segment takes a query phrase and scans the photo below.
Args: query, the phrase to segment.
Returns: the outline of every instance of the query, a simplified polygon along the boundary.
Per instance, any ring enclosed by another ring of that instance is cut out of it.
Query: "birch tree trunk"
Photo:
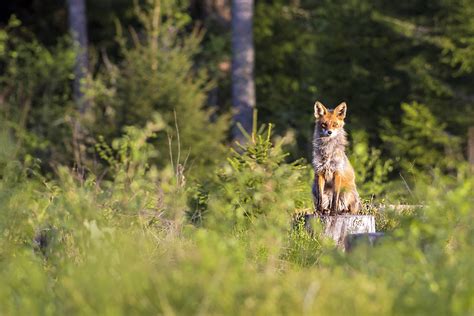
[[[253,0],[233,0],[232,5],[232,101],[234,109],[234,123],[240,123],[246,132],[250,134],[252,130],[253,109],[255,108],[255,89],[253,73],[254,69],[253,24],[253,9],[254,4]],[[239,141],[244,141],[243,135],[236,125],[233,130],[233,139]]]

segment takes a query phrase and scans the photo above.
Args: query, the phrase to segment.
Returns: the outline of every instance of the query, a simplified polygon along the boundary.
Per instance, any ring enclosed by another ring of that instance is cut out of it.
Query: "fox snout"
[[[322,128],[321,128],[320,132],[320,136],[323,137],[329,137],[336,134],[335,131]]]

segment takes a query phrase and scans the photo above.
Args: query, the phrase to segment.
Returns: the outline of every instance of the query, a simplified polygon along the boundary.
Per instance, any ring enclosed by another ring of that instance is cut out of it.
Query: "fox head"
[[[314,113],[316,120],[316,126],[317,132],[319,137],[326,137],[331,138],[336,136],[343,132],[344,120],[346,115],[347,107],[345,101],[338,105],[335,109],[331,110],[326,108],[323,104],[316,100],[314,107]]]

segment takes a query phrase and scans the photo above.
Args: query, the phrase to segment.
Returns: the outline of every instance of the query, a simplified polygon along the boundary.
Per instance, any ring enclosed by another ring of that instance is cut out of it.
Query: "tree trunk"
[[[474,126],[472,127],[470,127],[468,131],[468,138],[467,151],[468,159],[470,166],[471,169],[474,173]]]
[[[69,24],[70,31],[72,36],[76,52],[75,74],[74,85],[74,98],[78,107],[79,112],[82,114],[87,110],[87,103],[84,97],[84,94],[82,90],[82,84],[87,75],[88,67],[88,61],[87,46],[88,44],[87,27],[85,0],[68,0]]]
[[[253,13],[253,0],[233,0],[232,7],[232,53],[233,57],[232,62],[232,99],[234,110],[234,118],[235,124],[240,123],[245,131],[250,134],[252,130],[253,110],[255,107],[255,88],[253,75],[254,65],[254,53],[252,27]],[[233,139],[239,141],[245,141],[241,132],[236,124],[233,130]]]
[[[76,54],[76,59],[74,73],[73,96],[80,116],[83,115],[89,106],[89,104],[83,92],[83,85],[87,75],[88,69],[88,59],[87,48],[88,42],[85,0],[68,0],[69,27],[72,36]],[[72,138],[75,161],[78,168],[82,167],[83,155],[83,148],[84,134],[78,117],[73,122],[73,140]]]

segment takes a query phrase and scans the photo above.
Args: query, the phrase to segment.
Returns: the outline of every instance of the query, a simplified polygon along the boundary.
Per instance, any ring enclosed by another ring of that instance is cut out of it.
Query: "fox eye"
[[[322,122],[321,127],[325,129],[326,127],[327,129],[327,124],[325,123],[323,123]]]
[[[337,128],[338,126],[337,122],[336,124],[335,122],[333,125],[334,128]]]

